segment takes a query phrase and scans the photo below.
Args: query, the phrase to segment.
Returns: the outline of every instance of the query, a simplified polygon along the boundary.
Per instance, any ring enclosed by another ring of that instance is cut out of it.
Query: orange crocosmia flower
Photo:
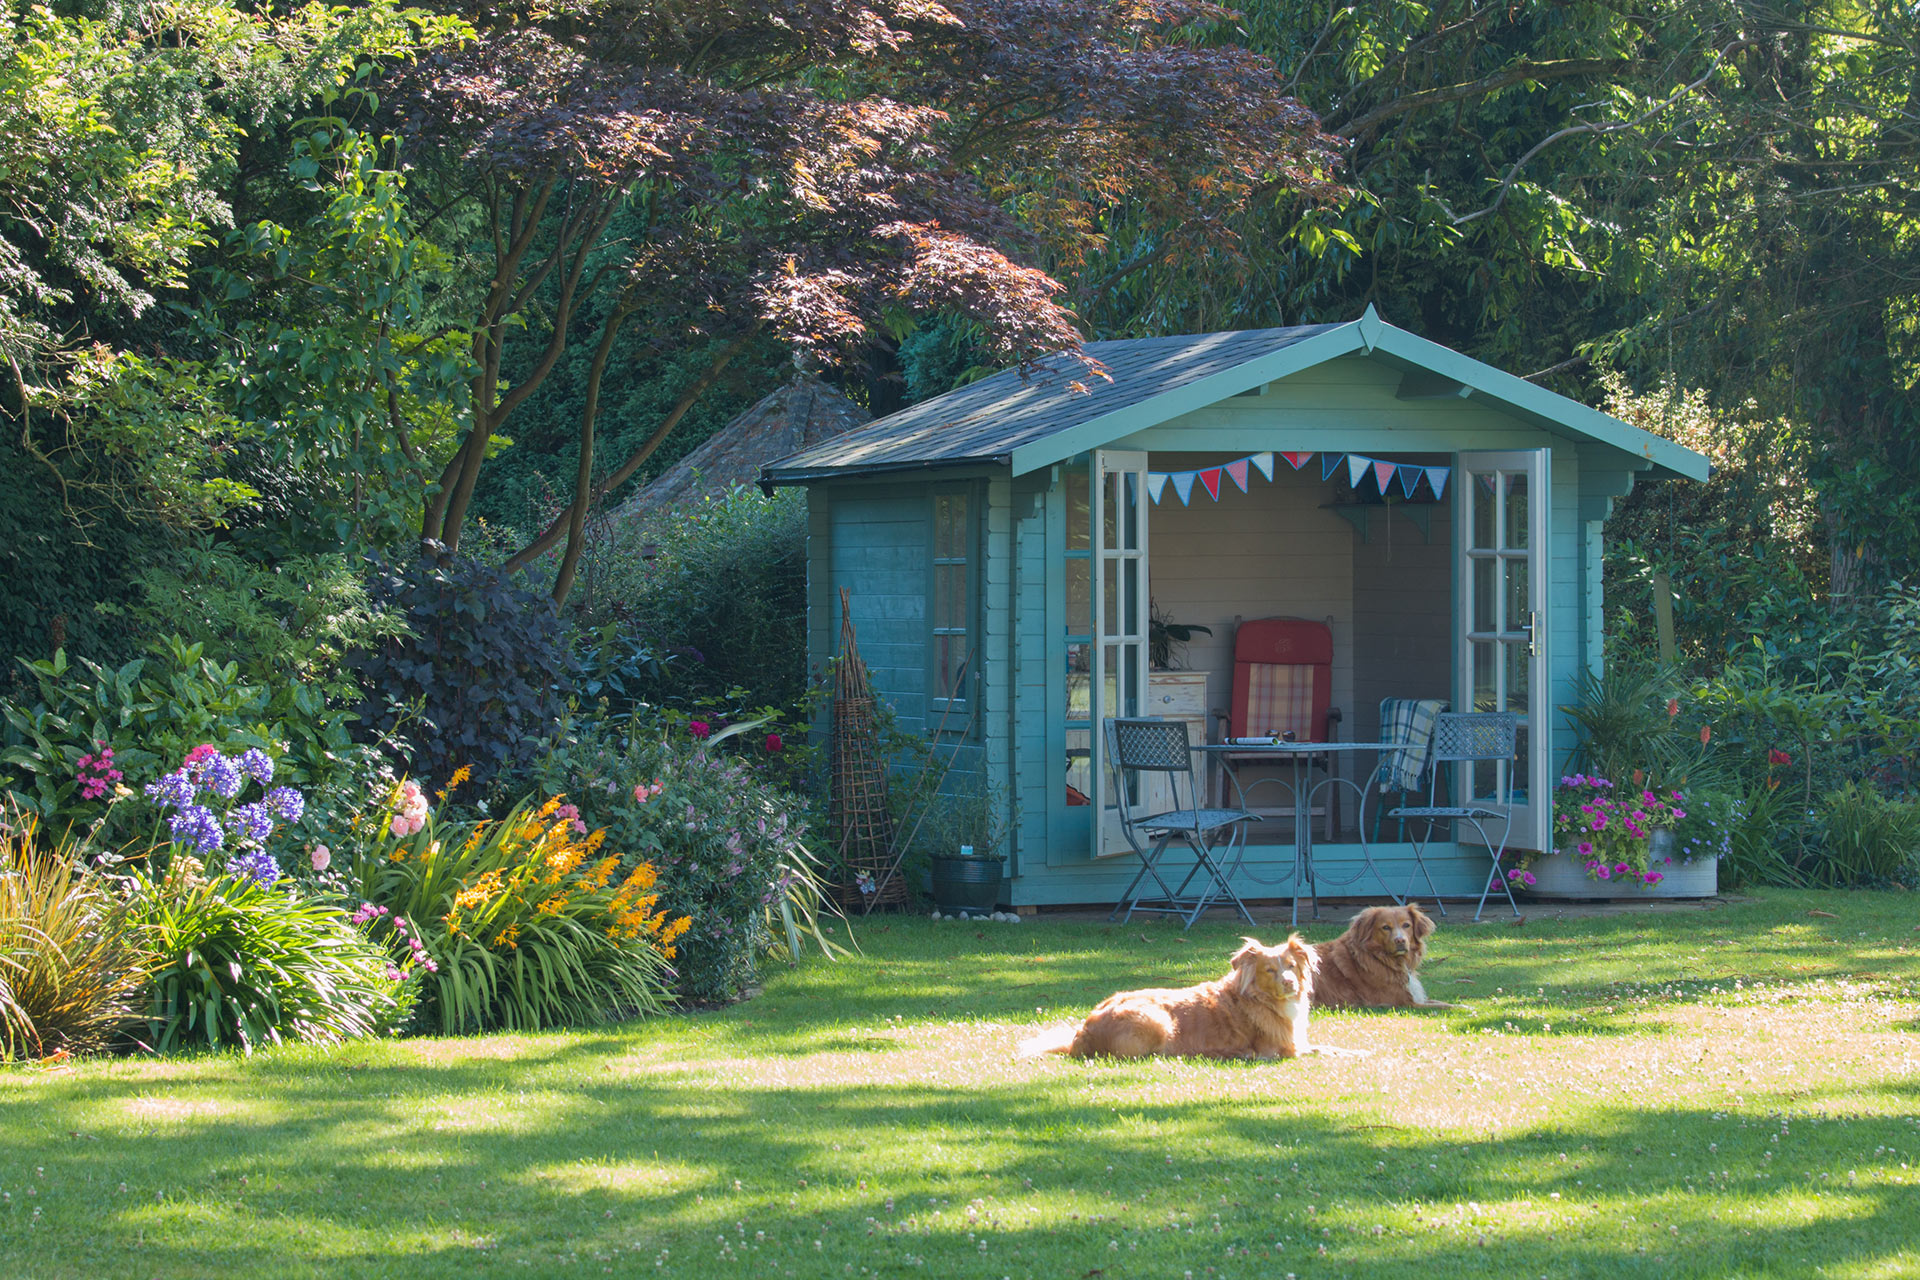
[[[606,835],[605,828],[596,830],[589,834],[583,842],[584,846],[589,853],[597,851],[604,842]]]
[[[1702,725],[1700,732],[1700,739],[1703,745],[1709,744],[1711,736],[1711,728],[1707,725]]]
[[[537,812],[537,818],[543,820],[549,817],[558,810],[562,803],[561,797],[555,796],[548,799]]]

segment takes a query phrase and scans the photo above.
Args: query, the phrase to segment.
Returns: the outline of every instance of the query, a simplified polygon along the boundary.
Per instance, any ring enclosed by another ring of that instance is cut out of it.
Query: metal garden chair
[[[1447,914],[1424,860],[1424,849],[1437,837],[1448,838],[1456,821],[1472,826],[1491,854],[1492,866],[1473,919],[1479,920],[1491,888],[1498,882],[1517,916],[1521,915],[1500,867],[1512,821],[1511,764],[1517,751],[1518,717],[1511,713],[1450,713],[1437,716],[1432,739],[1428,803],[1423,806],[1403,806],[1387,812],[1390,819],[1423,819],[1418,837],[1410,840],[1414,850],[1415,872],[1409,879],[1407,898],[1411,896],[1416,876],[1424,876],[1441,915]],[[1471,797],[1463,804],[1441,805],[1441,795],[1454,793],[1454,766],[1467,765],[1470,779],[1473,764],[1494,761],[1494,794],[1487,803],[1478,803]],[[1442,792],[1441,765],[1448,765],[1448,791]],[[1498,822],[1499,841],[1492,840],[1489,829]]]
[[[1104,723],[1105,740],[1123,834],[1141,860],[1140,869],[1119,900],[1109,918],[1130,919],[1134,911],[1177,915],[1188,928],[1213,903],[1230,903],[1252,925],[1253,919],[1229,881],[1233,861],[1222,857],[1233,852],[1244,837],[1244,824],[1256,817],[1242,808],[1199,808],[1198,799],[1204,794],[1197,779],[1185,721],[1138,718],[1109,718]],[[1136,812],[1129,774],[1164,773],[1173,808],[1157,813]],[[1170,887],[1162,866],[1168,848],[1177,841],[1193,853],[1195,861],[1176,887]],[[1159,895],[1141,891],[1149,879]]]

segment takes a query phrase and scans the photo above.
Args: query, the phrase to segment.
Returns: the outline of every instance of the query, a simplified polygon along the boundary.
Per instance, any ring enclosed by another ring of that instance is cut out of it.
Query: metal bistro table
[[[1268,757],[1291,762],[1295,853],[1292,925],[1297,925],[1302,888],[1312,900],[1314,920],[1319,920],[1318,881],[1314,868],[1311,814],[1314,797],[1332,785],[1346,786],[1356,792],[1356,829],[1362,855],[1362,866],[1348,879],[1329,882],[1337,887],[1355,883],[1369,872],[1384,888],[1385,882],[1372,862],[1366,838],[1364,816],[1366,800],[1389,753],[1410,750],[1412,744],[1376,742],[1239,742],[1199,745],[1193,749],[1208,754],[1209,794],[1213,794],[1213,770],[1224,768],[1220,758],[1227,755]],[[1364,782],[1348,781],[1335,769],[1317,783],[1305,785],[1311,757],[1357,754],[1376,752],[1376,763]],[[1236,775],[1226,770],[1241,808],[1246,808],[1245,793]],[[1233,865],[1224,872],[1230,876],[1239,870],[1248,842],[1242,840]],[[1385,889],[1398,903],[1403,899]]]

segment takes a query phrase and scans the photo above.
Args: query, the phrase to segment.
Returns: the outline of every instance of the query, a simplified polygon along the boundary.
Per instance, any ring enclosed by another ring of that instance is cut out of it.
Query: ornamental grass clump
[[[1637,785],[1619,788],[1613,780],[1597,775],[1578,774],[1562,778],[1555,794],[1555,829],[1558,848],[1576,858],[1592,880],[1650,888],[1664,880],[1665,872],[1651,865],[1653,833],[1671,829],[1687,817],[1684,794],[1676,789],[1663,793]],[[1670,855],[1661,865],[1672,862]]]
[[[103,1049],[131,1017],[143,978],[140,958],[125,934],[123,909],[105,880],[76,861],[71,847],[43,848],[34,815],[15,813],[0,822],[0,1059],[13,1060]]]
[[[238,1047],[248,1052],[264,1044],[286,1042],[333,1043],[389,1031],[404,1013],[407,1000],[389,971],[386,950],[363,934],[337,906],[304,898],[244,873],[207,878],[197,858],[177,850],[162,874],[133,873],[127,912],[128,937],[145,958],[148,977],[141,1043],[161,1054],[193,1047]]]
[[[690,921],[660,910],[654,866],[604,851],[605,831],[589,831],[560,797],[520,804],[500,820],[440,822],[416,790],[401,782],[366,819],[378,829],[360,840],[347,881],[363,902],[357,917],[384,934],[394,966],[417,981],[424,1016],[445,1032],[500,1028],[523,1030],[591,1023],[658,1012],[671,1000],[671,959]]]

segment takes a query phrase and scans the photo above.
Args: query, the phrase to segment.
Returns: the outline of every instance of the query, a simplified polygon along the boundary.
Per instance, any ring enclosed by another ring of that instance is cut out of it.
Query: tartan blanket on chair
[[[1412,744],[1412,750],[1394,753],[1390,762],[1381,770],[1380,791],[1414,792],[1418,790],[1427,772],[1437,717],[1449,708],[1446,700],[1386,698],[1380,704],[1381,741]]]

